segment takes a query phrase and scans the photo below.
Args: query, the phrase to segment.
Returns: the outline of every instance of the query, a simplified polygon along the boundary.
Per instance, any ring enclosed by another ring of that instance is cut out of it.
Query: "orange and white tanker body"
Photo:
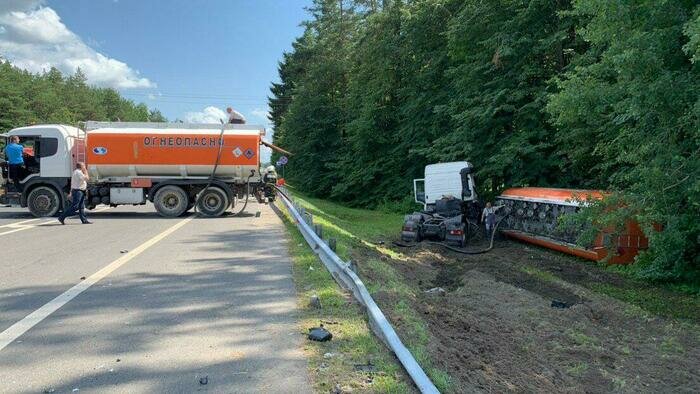
[[[648,241],[638,224],[633,221],[628,221],[623,232],[614,235],[612,229],[602,229],[590,246],[581,247],[576,244],[578,237],[584,229],[580,227],[559,225],[563,216],[576,212],[591,199],[598,200],[605,196],[604,192],[597,190],[586,190],[528,187],[506,189],[497,199],[498,204],[503,206],[505,216],[499,227],[500,231],[512,238],[593,260],[619,264],[631,263],[640,250],[648,248]],[[608,257],[609,250],[613,250],[614,254]]]
[[[271,187],[263,182],[260,172],[260,146],[265,130],[261,126],[169,123],[106,122],[86,122],[84,131],[74,127],[59,125],[31,126],[12,130],[5,136],[18,135],[22,143],[31,143],[38,152],[35,168],[27,169],[28,177],[22,180],[22,188],[3,195],[6,202],[27,206],[35,216],[54,216],[66,202],[66,196],[70,187],[70,175],[77,161],[85,161],[90,175],[87,205],[91,209],[100,204],[113,205],[138,205],[151,201],[162,216],[180,216],[197,205],[198,211],[207,216],[220,216],[239,199],[252,195],[258,199],[271,193]]]

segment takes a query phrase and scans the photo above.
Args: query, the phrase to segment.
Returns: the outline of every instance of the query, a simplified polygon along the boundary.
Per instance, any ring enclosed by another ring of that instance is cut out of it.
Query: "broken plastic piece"
[[[328,341],[332,339],[332,335],[329,331],[322,327],[317,327],[309,329],[309,332],[308,339],[321,342]]]
[[[565,302],[560,301],[556,300],[552,300],[551,303],[551,307],[556,308],[569,308],[571,305]]]

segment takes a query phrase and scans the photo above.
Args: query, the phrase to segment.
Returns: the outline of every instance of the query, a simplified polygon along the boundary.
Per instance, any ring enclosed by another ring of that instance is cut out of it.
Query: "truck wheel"
[[[61,203],[61,199],[57,191],[53,187],[47,186],[39,186],[31,191],[28,196],[27,201],[28,208],[31,214],[36,217],[47,217],[56,215],[58,213]]]
[[[197,210],[205,216],[213,217],[221,216],[227,209],[230,204],[228,197],[224,190],[218,187],[210,187],[200,193],[197,205]]]
[[[168,217],[177,217],[181,215],[186,211],[189,200],[187,195],[183,189],[177,186],[168,185],[159,189],[154,196],[154,204],[157,211],[161,216]]]

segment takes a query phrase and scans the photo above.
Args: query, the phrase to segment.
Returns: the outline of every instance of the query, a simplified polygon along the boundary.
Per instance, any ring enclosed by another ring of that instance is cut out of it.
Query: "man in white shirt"
[[[87,219],[84,211],[87,186],[87,181],[89,180],[89,176],[85,164],[81,162],[77,162],[76,168],[71,177],[71,206],[62,212],[58,219],[61,224],[65,224],[66,217],[75,215],[78,212],[80,219],[83,224],[92,224]]]
[[[228,123],[231,124],[245,124],[246,120],[244,116],[239,112],[230,107],[229,106],[226,110],[227,114],[228,112],[229,118]]]

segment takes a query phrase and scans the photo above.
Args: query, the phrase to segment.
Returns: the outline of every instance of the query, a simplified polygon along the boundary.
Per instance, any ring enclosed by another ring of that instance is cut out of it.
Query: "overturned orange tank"
[[[576,245],[576,240],[585,228],[569,226],[563,228],[558,225],[561,217],[578,211],[590,199],[603,199],[605,192],[597,190],[584,190],[549,188],[526,187],[507,189],[496,199],[506,215],[499,227],[501,232],[512,238],[595,261],[606,261],[612,264],[627,264],[633,262],[639,251],[648,248],[648,241],[637,222],[631,220],[626,223],[624,231],[618,235],[614,235],[612,229],[601,231],[590,246],[584,247]],[[608,258],[609,250],[614,250],[615,255]]]

